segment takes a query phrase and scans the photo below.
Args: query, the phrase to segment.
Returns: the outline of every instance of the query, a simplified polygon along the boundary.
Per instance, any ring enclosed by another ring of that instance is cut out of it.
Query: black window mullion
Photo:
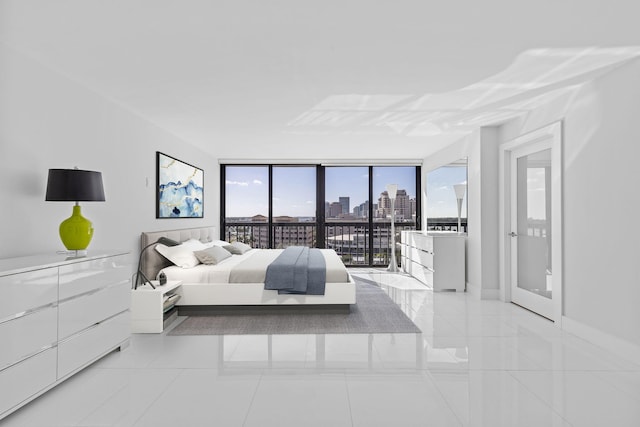
[[[316,220],[317,224],[316,239],[316,247],[321,248],[325,248],[326,246],[325,237],[326,239],[325,230],[325,219],[326,221],[325,212],[325,167],[321,165],[317,165],[316,186]]]
[[[374,258],[374,245],[373,210],[373,166],[368,166],[369,189],[368,187],[369,195],[369,214],[368,231],[369,229],[368,238],[368,247],[369,259],[368,266],[373,266]]]
[[[421,200],[421,167],[416,165],[416,173],[415,171],[416,179],[416,209],[415,230],[421,230],[421,205],[422,207]]]
[[[220,231],[219,236],[221,240],[226,240],[226,177],[226,165],[220,165],[220,192],[221,196],[220,205]]]
[[[268,167],[268,198],[269,202],[268,211],[268,221],[267,219],[268,227],[268,247],[273,249],[274,239],[273,212],[273,165],[270,164]]]

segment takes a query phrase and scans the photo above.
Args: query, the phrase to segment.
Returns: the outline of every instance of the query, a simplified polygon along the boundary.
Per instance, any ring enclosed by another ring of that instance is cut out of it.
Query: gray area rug
[[[203,316],[190,316],[170,331],[168,335],[239,335],[248,334],[253,335],[276,334],[333,334],[366,333],[420,333],[420,330],[388,296],[381,288],[367,280],[353,277],[356,282],[356,304],[352,305],[349,313],[326,313],[318,312],[306,313],[302,312],[290,313],[267,312],[254,314],[238,313],[215,314]]]

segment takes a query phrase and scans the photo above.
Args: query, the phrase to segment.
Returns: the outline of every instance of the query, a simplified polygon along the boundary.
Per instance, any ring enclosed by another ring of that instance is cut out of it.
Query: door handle
[[[512,231],[512,233],[511,231],[508,235],[511,237],[516,237],[518,236],[517,233],[516,233]]]

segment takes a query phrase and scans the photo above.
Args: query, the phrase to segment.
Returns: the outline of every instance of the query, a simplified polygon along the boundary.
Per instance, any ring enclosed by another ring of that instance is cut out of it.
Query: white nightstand
[[[181,296],[181,289],[182,281],[168,281],[165,285],[159,286],[159,281],[151,281],[156,288],[154,289],[148,285],[140,286],[136,289],[131,291],[131,324],[133,333],[161,333],[177,316],[177,311],[164,313],[164,307],[165,297],[169,295],[176,294]]]

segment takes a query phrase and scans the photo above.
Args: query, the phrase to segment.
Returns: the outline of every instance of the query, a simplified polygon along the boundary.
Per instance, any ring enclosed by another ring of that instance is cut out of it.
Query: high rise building
[[[343,196],[339,197],[339,203],[340,203],[342,207],[342,211],[341,213],[345,214],[349,214],[350,212],[350,198],[347,196]]]
[[[342,204],[338,202],[332,202],[330,205],[329,209],[329,213],[328,217],[333,218],[337,218],[342,212],[342,208],[343,210]]]
[[[412,217],[412,213],[415,213],[415,199],[413,205],[409,196],[405,189],[399,189],[396,194],[395,203],[395,216],[396,220],[409,219]],[[391,200],[388,195],[388,191],[383,191],[378,200],[377,217],[384,218],[391,216]]]

